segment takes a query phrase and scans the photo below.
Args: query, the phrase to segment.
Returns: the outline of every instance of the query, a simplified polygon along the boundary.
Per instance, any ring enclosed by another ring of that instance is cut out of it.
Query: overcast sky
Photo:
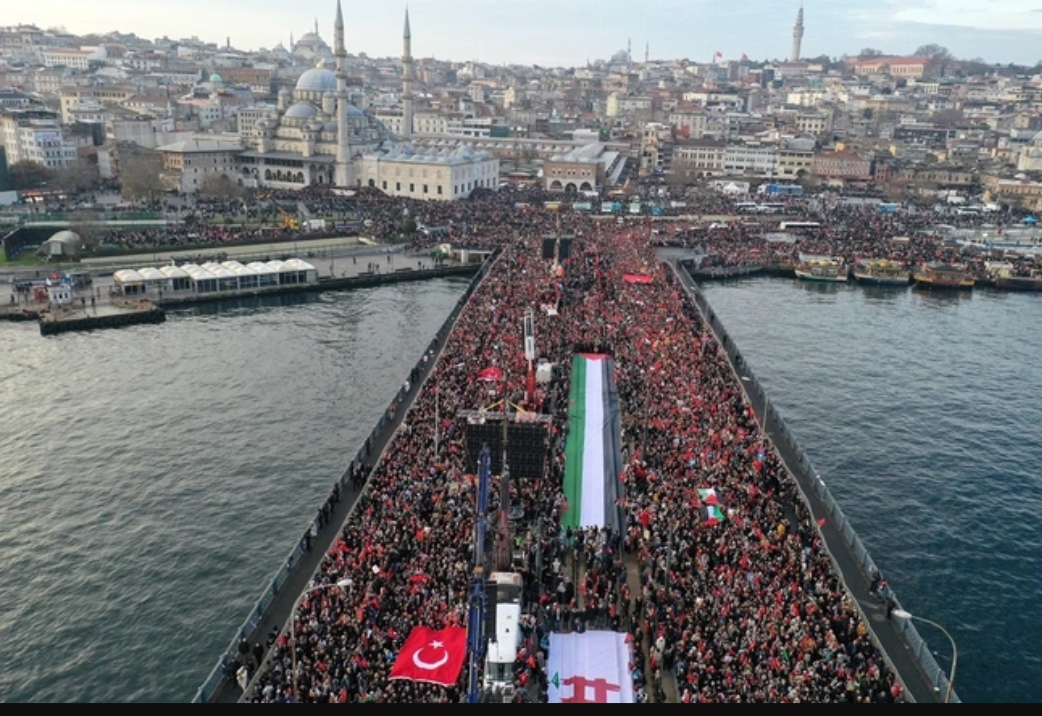
[[[647,42],[652,59],[686,58],[701,62],[711,60],[717,50],[728,59],[739,59],[744,52],[753,60],[788,59],[798,0],[409,0],[414,57],[555,66],[583,65],[587,60],[606,59],[632,42],[633,60],[643,60]],[[852,55],[869,46],[888,54],[908,54],[930,42],[946,47],[958,58],[1033,65],[1042,58],[1042,0],[805,0],[804,57]],[[149,39],[198,36],[201,40],[223,44],[229,37],[234,48],[249,50],[289,43],[290,32],[297,38],[318,24],[320,34],[331,46],[336,0],[37,0],[12,2],[5,7],[2,23],[32,23],[44,28],[60,26],[75,34],[118,30]],[[405,2],[343,0],[348,51],[377,57],[400,56]]]

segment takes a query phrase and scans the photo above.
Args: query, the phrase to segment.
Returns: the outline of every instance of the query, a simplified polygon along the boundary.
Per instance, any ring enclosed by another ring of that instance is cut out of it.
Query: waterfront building
[[[300,75],[292,91],[286,87],[278,92],[276,105],[265,108],[247,108],[239,126],[239,146],[207,136],[158,148],[163,155],[169,183],[183,191],[197,191],[205,173],[222,173],[239,186],[296,189],[323,184],[378,187],[390,195],[447,200],[465,198],[476,188],[498,188],[498,160],[486,151],[473,147],[427,149],[414,147],[408,140],[413,132],[402,127],[400,136],[351,101],[348,76],[343,13],[338,1],[334,27],[333,70],[327,66],[329,61],[317,31],[304,36],[294,47],[297,55],[318,57],[318,64]],[[405,112],[411,114],[411,33],[406,15],[403,60],[404,67],[403,96],[408,100]],[[201,168],[193,155],[204,150],[211,162]]]

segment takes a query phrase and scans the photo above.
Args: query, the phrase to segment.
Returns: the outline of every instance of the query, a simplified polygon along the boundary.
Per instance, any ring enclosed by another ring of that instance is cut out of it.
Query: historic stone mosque
[[[449,200],[466,197],[476,188],[498,188],[498,160],[488,153],[468,148],[418,148],[411,145],[414,75],[408,9],[405,14],[402,104],[402,136],[397,136],[351,101],[361,102],[361,86],[348,77],[342,9],[338,0],[335,19],[333,57],[336,69],[328,69],[327,47],[316,32],[307,34],[292,48],[298,57],[305,50],[318,65],[301,74],[292,93],[286,88],[279,93],[276,106],[243,130],[242,139],[245,148],[234,156],[238,180],[245,185],[296,188],[317,184],[331,184],[341,187],[375,186],[388,194],[426,199]]]

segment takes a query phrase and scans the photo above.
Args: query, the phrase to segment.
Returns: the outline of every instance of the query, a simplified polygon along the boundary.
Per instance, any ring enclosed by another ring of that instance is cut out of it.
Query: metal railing
[[[770,428],[766,432],[775,445],[783,444],[795,458],[795,465],[779,454],[788,469],[804,478],[794,480],[797,489],[806,506],[810,508],[803,484],[812,484],[817,497],[824,505],[829,520],[842,534],[847,545],[867,574],[880,573],[868,551],[785,421],[769,400],[766,392],[722,324],[697,286],[692,287],[681,281],[685,285],[686,293],[694,302],[703,320],[712,331],[718,343],[725,351],[732,366],[741,365],[743,379],[738,380],[737,371],[735,377],[750,397],[754,396],[765,405],[763,425]],[[948,688],[948,673],[938,665],[931,652],[910,620],[898,620],[900,630],[923,667],[924,672],[939,692],[944,693]],[[878,648],[879,642],[871,624],[857,601],[853,599]],[[835,573],[850,593],[834,556],[829,552]],[[896,607],[901,607],[896,595],[889,587],[885,596],[892,598]],[[682,261],[675,270],[688,272],[686,266]],[[957,695],[952,693],[952,702],[959,702]],[[881,647],[880,652],[890,661]]]
[[[253,634],[275,597],[305,551],[303,536],[291,551],[254,607],[245,621],[238,630],[193,699],[192,703],[208,703],[217,687],[226,676],[228,666],[237,654],[239,642]],[[488,273],[498,254],[498,250],[484,262],[416,364],[415,369],[430,371],[434,365],[425,365],[442,345],[473,292]],[[422,384],[408,388],[404,385],[399,389],[376,425],[355,456],[335,482],[342,492],[353,470],[364,464],[369,457],[371,448],[365,446],[375,444],[380,434],[397,415],[397,411],[414,388],[418,394]],[[309,532],[313,523],[321,514],[321,507],[306,529],[305,534]],[[261,671],[257,670],[253,678]]]

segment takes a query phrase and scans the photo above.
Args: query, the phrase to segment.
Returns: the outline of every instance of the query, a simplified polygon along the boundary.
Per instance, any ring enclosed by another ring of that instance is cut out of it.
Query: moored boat
[[[861,260],[856,263],[853,269],[853,275],[856,281],[867,284],[876,285],[899,285],[908,286],[911,280],[911,274],[905,263],[883,258]]]
[[[1042,274],[1036,269],[1031,269],[1026,272],[1022,269],[1018,271],[1017,267],[1013,264],[1008,262],[987,262],[986,267],[996,289],[1023,291],[1042,291]]]
[[[842,259],[830,256],[800,255],[800,261],[794,269],[797,278],[810,281],[837,282],[846,282],[848,278],[848,270]]]
[[[927,288],[956,289],[972,289],[975,284],[975,278],[969,274],[963,265],[940,262],[932,262],[922,265],[911,274],[916,286]]]

